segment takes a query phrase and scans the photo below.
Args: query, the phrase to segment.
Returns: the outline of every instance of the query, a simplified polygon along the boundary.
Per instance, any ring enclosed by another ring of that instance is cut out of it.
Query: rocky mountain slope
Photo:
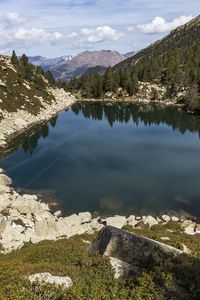
[[[59,111],[65,108],[75,101],[75,98],[68,93],[68,95],[63,89],[59,89],[54,85],[52,76],[48,73],[44,73],[42,69],[29,64],[28,59],[25,55],[20,59],[18,60],[16,56],[12,57],[4,56],[0,55],[0,60],[0,147],[5,146],[11,136],[17,132],[27,128],[40,121],[48,119]]]
[[[70,59],[66,61],[67,60],[63,61],[54,64],[49,68],[52,73],[56,79],[63,80],[67,80],[75,76],[77,77],[81,75],[87,71],[88,69],[99,66],[104,67],[113,66],[126,58],[123,55],[116,51],[111,51],[103,50],[101,51],[85,51]],[[45,61],[45,65],[41,65],[41,66],[46,68],[46,63]]]

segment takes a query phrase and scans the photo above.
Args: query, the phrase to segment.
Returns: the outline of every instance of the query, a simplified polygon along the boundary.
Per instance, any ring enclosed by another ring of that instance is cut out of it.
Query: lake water
[[[124,214],[136,213],[143,214],[173,211],[177,214],[191,214],[200,217],[200,122],[198,118],[172,108],[163,108],[151,105],[122,104],[106,105],[101,103],[91,104],[82,102],[75,105],[67,111],[60,113],[58,117],[53,119],[45,125],[39,126],[14,140],[11,153],[1,160],[0,165],[13,180],[14,186],[28,192],[39,193],[52,201],[56,200],[65,214],[83,211],[97,212],[103,215]]]

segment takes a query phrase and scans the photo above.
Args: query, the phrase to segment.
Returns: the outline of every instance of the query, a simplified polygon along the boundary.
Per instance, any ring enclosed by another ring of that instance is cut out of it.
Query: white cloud
[[[74,38],[78,36],[78,33],[77,32],[73,32],[68,34],[67,34],[66,38]]]
[[[100,26],[94,29],[83,28],[80,34],[85,37],[85,41],[89,43],[98,43],[106,41],[115,41],[119,39],[122,35],[123,34],[114,29],[109,26]]]
[[[13,12],[6,14],[3,18],[3,22],[0,23],[0,46],[2,50],[10,48],[14,48],[19,45],[23,48],[28,46],[32,46],[37,45],[43,42],[48,42],[54,44],[64,38],[62,34],[56,31],[54,32],[50,32],[46,30],[41,28],[31,27],[26,26],[27,17],[23,16]]]
[[[25,41],[38,42],[53,41],[51,42],[58,41],[64,37],[58,32],[49,33],[43,29],[33,28],[28,29],[24,28],[18,28],[14,33],[13,39],[14,39],[17,41]]]
[[[173,20],[172,22],[167,22],[164,18],[157,16],[159,17],[157,17],[149,23],[140,25],[137,26],[139,30],[143,33],[149,34],[162,33],[168,32],[178,27],[179,26],[183,25],[191,20],[193,18],[190,14],[190,16],[182,16]]]
[[[10,12],[12,13],[9,13],[5,15],[5,19],[6,23],[10,26],[16,26],[20,25],[24,23],[26,19],[26,17],[15,12]]]

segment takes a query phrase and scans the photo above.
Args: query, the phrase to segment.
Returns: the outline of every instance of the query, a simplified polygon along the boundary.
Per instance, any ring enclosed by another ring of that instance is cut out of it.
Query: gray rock
[[[129,264],[134,264],[138,261],[148,264],[149,260],[155,263],[159,262],[166,258],[166,256],[176,256],[183,253],[183,251],[154,240],[148,238],[142,237],[132,233],[109,226],[107,226],[100,231],[97,237],[89,247],[88,250],[90,255],[94,255],[97,251],[100,255],[116,258]]]
[[[53,276],[49,273],[45,272],[47,273],[37,273],[29,276],[28,278],[31,283],[37,282],[49,284],[53,284],[57,286],[61,286],[65,289],[66,289],[73,285],[73,283],[70,277],[67,277]]]

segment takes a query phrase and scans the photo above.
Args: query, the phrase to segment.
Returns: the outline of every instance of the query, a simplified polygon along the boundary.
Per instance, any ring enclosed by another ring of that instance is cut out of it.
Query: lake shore
[[[72,105],[77,101],[75,97],[69,93],[65,92],[63,89],[51,88],[50,87],[49,92],[55,97],[55,101],[50,104],[44,104],[44,108],[40,110],[39,114],[35,115],[31,114],[24,110],[19,110],[16,112],[12,112],[0,111],[3,117],[0,123],[0,152],[4,150],[13,137],[14,137],[20,134],[29,129],[37,124],[43,123],[56,115],[60,112],[68,108]],[[41,102],[42,104],[42,99]]]
[[[122,216],[117,215],[110,217],[93,217],[90,212],[82,212],[65,217],[62,216],[62,212],[58,211],[53,214],[50,210],[49,205],[44,203],[35,195],[31,195],[27,194],[21,195],[11,186],[12,181],[0,168],[0,235],[1,253],[7,253],[21,248],[27,243],[35,244],[42,241],[47,240],[54,241],[59,239],[68,238],[76,235],[87,234],[93,234],[99,231],[106,226],[113,226],[119,229],[129,226],[132,228],[150,228],[155,225],[166,224],[170,222],[180,224],[183,232],[189,235],[193,235],[200,234],[200,224],[198,224],[193,220],[185,218],[180,218],[176,216],[163,215],[158,217],[148,216],[134,216],[136,215]]]

